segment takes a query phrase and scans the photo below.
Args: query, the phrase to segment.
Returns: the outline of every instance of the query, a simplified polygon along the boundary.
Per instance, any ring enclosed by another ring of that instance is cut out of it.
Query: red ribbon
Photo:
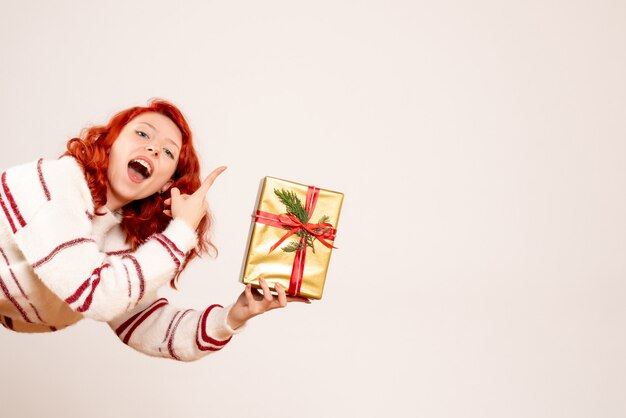
[[[304,224],[295,216],[287,213],[279,215],[257,210],[255,218],[256,222],[283,229],[288,229],[290,230],[271,247],[269,252],[274,251],[281,243],[294,234],[302,230],[304,230],[315,237],[324,245],[328,248],[336,248],[327,241],[334,241],[336,235],[336,231],[330,223],[308,223]],[[306,249],[305,238],[303,235],[300,239],[301,250],[296,251],[293,264],[288,293],[292,295],[299,295],[301,287],[306,255]],[[312,214],[316,204],[319,194],[319,189],[313,186],[309,186],[307,192],[305,207],[307,213]]]

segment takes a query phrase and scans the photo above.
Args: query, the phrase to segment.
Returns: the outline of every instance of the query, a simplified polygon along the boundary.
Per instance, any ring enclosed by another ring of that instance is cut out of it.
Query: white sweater
[[[42,332],[59,330],[75,323],[85,317],[107,322],[123,343],[149,355],[191,361],[222,348],[234,333],[225,320],[229,310],[215,304],[202,311],[175,308],[157,294],[158,289],[167,285],[182,264],[187,254],[197,243],[196,233],[185,222],[173,220],[162,233],[153,235],[134,252],[128,249],[118,215],[109,212],[103,216],[95,216],[92,197],[81,169],[73,157],[64,157],[57,160],[41,160],[12,168],[0,175],[0,322],[7,328],[21,332]]]

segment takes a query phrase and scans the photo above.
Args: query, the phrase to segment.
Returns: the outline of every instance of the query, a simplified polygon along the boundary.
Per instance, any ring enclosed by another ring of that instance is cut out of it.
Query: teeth
[[[151,174],[151,168],[149,164],[146,161],[138,159],[133,160],[133,161],[138,163],[142,165],[142,166],[146,168],[146,171],[149,177]]]

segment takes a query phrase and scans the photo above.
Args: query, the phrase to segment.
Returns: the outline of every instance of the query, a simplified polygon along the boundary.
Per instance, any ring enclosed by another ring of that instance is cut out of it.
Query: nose
[[[146,148],[147,151],[155,155],[156,156],[158,156],[158,152],[156,148],[152,145],[147,145]]]

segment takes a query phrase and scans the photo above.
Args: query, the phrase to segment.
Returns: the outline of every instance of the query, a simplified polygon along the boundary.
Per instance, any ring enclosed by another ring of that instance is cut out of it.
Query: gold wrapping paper
[[[289,230],[256,222],[253,214],[251,233],[246,256],[242,270],[242,282],[246,284],[250,283],[255,287],[260,288],[258,277],[264,277],[270,288],[274,290],[274,284],[279,283],[286,291],[289,287],[295,252],[285,252],[281,249],[290,242],[300,239],[294,234],[270,253],[270,248],[286,234]],[[314,241],[315,253],[310,247],[306,249],[306,257],[299,296],[314,299],[321,299],[328,266],[332,250],[316,240]],[[266,176],[262,183],[256,209],[262,211],[277,215],[286,213],[285,206],[274,193],[275,189],[282,189],[295,192],[304,206],[309,186]],[[336,229],[338,223],[343,197],[342,193],[332,191],[320,188],[318,198],[313,212],[309,218],[309,223],[316,223],[325,214],[330,218],[328,222]]]

